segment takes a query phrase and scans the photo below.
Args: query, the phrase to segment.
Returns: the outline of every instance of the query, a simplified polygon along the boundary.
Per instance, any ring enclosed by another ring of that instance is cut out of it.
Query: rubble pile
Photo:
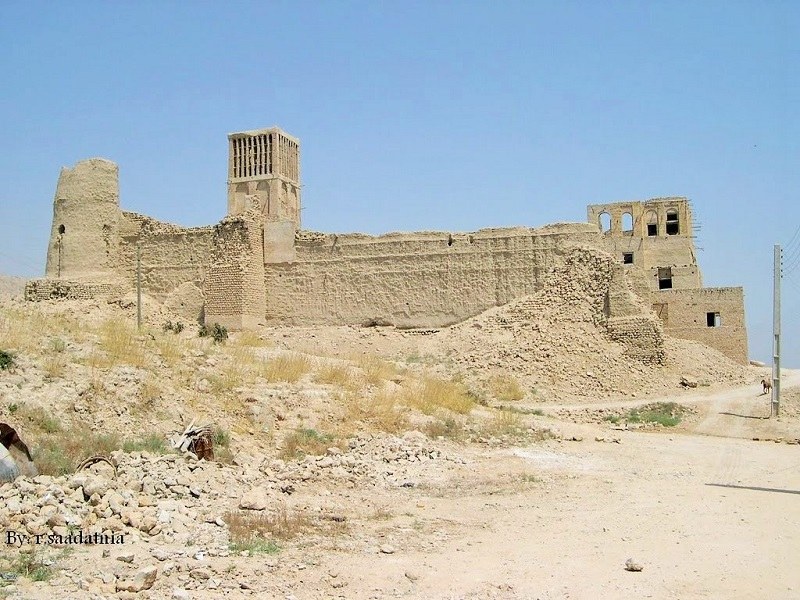
[[[213,533],[216,516],[211,511],[226,488],[225,467],[217,463],[198,461],[172,454],[160,456],[136,453],[114,452],[111,459],[116,471],[104,464],[69,476],[56,477],[40,475],[31,479],[19,478],[0,487],[0,526],[59,545],[68,539],[67,544],[76,543],[74,537],[80,532],[85,539],[88,535],[95,539],[114,540],[121,536],[127,541],[160,535],[162,540],[184,542],[198,534],[198,529]]]
[[[713,350],[694,342],[665,338],[655,316],[630,290],[624,276],[615,272],[610,256],[598,251],[580,248],[572,252],[563,265],[553,269],[539,292],[485,312],[442,333],[444,344],[457,351],[458,362],[468,377],[481,384],[498,372],[515,376],[530,391],[528,401],[556,401],[577,398],[589,401],[657,392],[673,387],[683,373],[705,379],[711,373],[713,382],[739,383],[744,381],[745,369]],[[608,318],[608,302],[617,308],[621,316]]]
[[[451,458],[433,445],[424,434],[412,430],[401,437],[383,433],[361,434],[348,440],[347,451],[332,446],[324,456],[306,456],[302,461],[290,462],[279,459],[266,459],[259,469],[265,477],[264,485],[268,488],[287,490],[287,483],[321,482],[343,483],[352,488],[357,484],[396,486],[405,484],[409,476],[418,476],[428,463],[438,469],[440,461],[464,462],[460,459]]]

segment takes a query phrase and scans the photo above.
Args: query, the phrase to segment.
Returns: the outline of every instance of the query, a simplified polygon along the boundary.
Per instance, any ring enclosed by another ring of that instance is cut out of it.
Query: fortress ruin
[[[126,293],[136,285],[137,248],[141,255],[142,290],[186,317],[239,330],[267,324],[320,325],[391,325],[403,328],[436,328],[458,323],[481,312],[542,291],[547,273],[566,265],[568,257],[583,248],[610,253],[615,263],[605,306],[610,332],[630,344],[661,333],[702,342],[744,365],[748,358],[742,287],[704,288],[696,256],[689,200],[675,197],[587,206],[587,223],[561,223],[535,228],[524,227],[485,229],[471,233],[423,232],[378,235],[320,233],[301,230],[300,141],[276,127],[229,134],[227,215],[218,225],[184,228],[120,209],[117,164],[97,157],[61,170],[56,189],[45,277],[27,283],[25,299],[86,298]],[[633,308],[627,292],[637,295],[645,309]]]

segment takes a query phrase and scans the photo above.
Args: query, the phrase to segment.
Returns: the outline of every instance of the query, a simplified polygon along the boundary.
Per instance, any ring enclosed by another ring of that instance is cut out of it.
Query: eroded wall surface
[[[745,365],[748,361],[743,288],[738,287],[682,290],[662,290],[651,295],[652,307],[656,315],[660,317],[666,333],[674,337],[698,341],[718,350],[730,358]]]
[[[211,260],[213,227],[185,228],[131,212],[123,212],[119,227],[120,235],[119,263],[116,270],[129,288],[134,288],[136,281],[137,243],[140,247],[142,285],[144,292],[161,300],[167,299],[171,293],[184,283],[189,282],[202,289]]]
[[[598,230],[589,224],[561,224],[536,229],[524,228],[484,230],[469,234],[430,233],[390,234],[375,237],[357,234],[339,235],[302,232],[297,235],[295,263],[265,265],[265,283],[268,321],[298,324],[390,324],[400,327],[443,326],[458,322],[491,307],[504,304],[515,298],[532,293],[538,289],[546,272],[563,261],[566,254],[577,244],[597,244]]]
[[[204,284],[205,302],[205,323],[218,323],[232,329],[253,328],[264,322],[265,306],[263,236],[257,210],[232,217],[228,217],[214,228],[209,270]]]

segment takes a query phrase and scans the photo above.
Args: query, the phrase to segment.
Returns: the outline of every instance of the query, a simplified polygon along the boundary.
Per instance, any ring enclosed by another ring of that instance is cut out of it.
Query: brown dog
[[[768,379],[762,379],[761,382],[763,388],[763,392],[762,395],[764,395],[770,393],[772,389],[772,384],[770,380]]]

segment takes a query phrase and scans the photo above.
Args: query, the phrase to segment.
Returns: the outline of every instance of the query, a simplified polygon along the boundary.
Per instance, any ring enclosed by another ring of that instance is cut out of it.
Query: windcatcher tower
[[[265,222],[292,222],[295,230],[300,229],[300,170],[299,161],[300,149],[299,140],[276,127],[229,134],[228,187],[228,216],[234,216],[258,207]]]

